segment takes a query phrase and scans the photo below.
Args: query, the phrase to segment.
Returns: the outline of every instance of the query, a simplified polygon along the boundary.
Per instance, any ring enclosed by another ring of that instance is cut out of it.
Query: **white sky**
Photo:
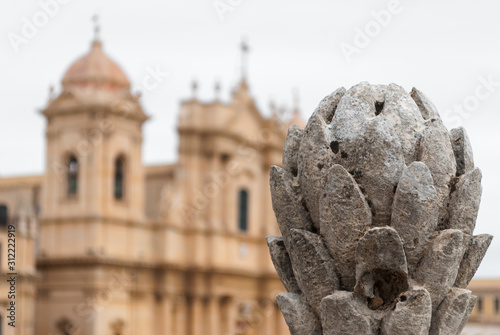
[[[214,81],[221,80],[223,95],[226,99],[239,74],[239,44],[242,36],[247,36],[251,47],[249,78],[252,92],[263,112],[268,115],[270,98],[280,105],[292,106],[292,89],[299,88],[302,115],[307,118],[324,96],[340,86],[348,88],[361,81],[385,84],[395,82],[410,90],[414,86],[426,93],[435,103],[450,128],[462,124],[468,131],[474,150],[476,165],[483,170],[483,199],[475,233],[490,233],[497,235],[477,275],[483,278],[500,277],[500,226],[497,222],[500,208],[497,204],[500,187],[498,171],[500,134],[499,129],[500,86],[492,87],[490,93],[481,82],[482,78],[500,82],[500,2],[492,0],[466,1],[461,0],[421,1],[400,0],[397,13],[392,15],[389,23],[373,34],[368,44],[348,63],[340,48],[342,42],[353,45],[357,29],[364,30],[374,20],[373,13],[390,8],[387,0],[304,1],[294,0],[218,0],[233,7],[219,18],[211,0],[127,1],[67,0],[39,31],[15,52],[8,38],[9,33],[22,34],[23,18],[33,22],[33,16],[42,10],[40,2],[5,0],[0,3],[0,74],[1,120],[0,145],[0,176],[42,173],[44,169],[44,135],[45,121],[39,112],[46,104],[50,84],[60,90],[60,80],[70,64],[88,50],[93,35],[91,17],[97,13],[100,17],[105,51],[122,66],[134,85],[139,85],[150,67],[168,71],[169,75],[156,89],[143,93],[143,104],[146,111],[152,118],[144,127],[144,162],[150,164],[175,161],[177,147],[176,122],[180,100],[190,97],[190,82],[197,77],[200,87],[199,96],[205,100],[212,100]],[[453,105],[468,105],[470,112],[459,115]],[[477,90],[481,99],[474,98]]]

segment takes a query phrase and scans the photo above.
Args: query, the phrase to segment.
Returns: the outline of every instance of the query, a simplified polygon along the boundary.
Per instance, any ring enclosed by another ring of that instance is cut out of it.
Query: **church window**
[[[124,158],[122,157],[118,157],[115,161],[114,187],[114,193],[115,199],[119,200],[123,199],[124,193]]]
[[[245,233],[248,229],[248,192],[244,189],[243,189],[239,191],[239,230]]]
[[[67,181],[68,187],[67,191],[68,195],[76,195],[78,190],[78,181],[79,165],[78,161],[75,156],[70,156],[68,160],[67,167]]]

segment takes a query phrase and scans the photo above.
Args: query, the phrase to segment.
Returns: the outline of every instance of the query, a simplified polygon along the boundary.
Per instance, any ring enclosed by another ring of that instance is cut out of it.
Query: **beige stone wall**
[[[469,319],[469,323],[476,323],[500,326],[500,280],[496,279],[497,280],[473,280],[468,287],[478,299]],[[494,302],[498,299],[498,303]]]

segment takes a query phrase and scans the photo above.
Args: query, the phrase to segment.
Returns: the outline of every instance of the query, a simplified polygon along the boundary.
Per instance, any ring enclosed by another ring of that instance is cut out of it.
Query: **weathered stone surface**
[[[370,230],[360,239],[356,251],[356,281],[355,293],[368,298],[369,306],[372,309],[386,308],[394,304],[400,294],[408,289],[408,275],[407,264],[401,239],[395,229],[388,227],[378,227]]]
[[[331,294],[339,288],[339,284],[333,260],[328,251],[321,236],[310,232],[298,229],[292,229],[292,239],[290,253],[291,259],[294,265],[293,269],[298,285],[305,296],[307,301],[316,313],[320,315],[320,304],[323,297]]]
[[[432,303],[429,293],[423,287],[414,287],[414,288],[400,295],[399,301],[395,307],[394,311],[385,318],[382,322],[382,330],[381,335],[394,335],[398,334],[405,335],[427,335],[430,328],[432,313]]]
[[[417,105],[413,99],[405,92],[403,88],[395,84],[390,84],[387,88],[385,96],[385,101],[380,115],[389,121],[392,125],[399,139],[402,146],[407,166],[415,160],[417,155],[417,145],[419,140],[420,134],[424,128],[424,120]]]
[[[471,295],[468,306],[465,313],[461,323],[460,324],[458,328],[457,335],[461,334],[462,331],[467,323],[468,320],[472,311],[477,300],[477,296]]]
[[[322,188],[321,182],[326,171],[334,164],[332,151],[330,149],[330,142],[326,130],[326,123],[319,113],[316,113],[311,116],[306,126],[303,138],[300,146],[298,167],[300,187],[306,204],[315,228],[319,230],[319,199],[320,193],[316,191]]]
[[[430,294],[432,302],[433,310],[435,310],[454,283],[456,279],[459,265],[463,257],[465,248],[463,243],[464,237],[462,231],[449,229],[440,232],[431,243],[427,251],[424,255],[415,273],[414,278],[417,282],[426,288]]]
[[[320,320],[307,303],[303,297],[295,293],[282,293],[277,296],[277,302],[282,312],[290,331],[291,335],[322,335],[322,330]]]
[[[355,252],[358,241],[370,227],[372,218],[370,209],[353,177],[341,166],[336,164],[329,169],[326,173],[322,195],[320,198],[320,230],[323,237],[333,259],[340,281],[340,285],[342,289],[352,291],[355,284],[355,273],[351,270],[355,268]]]
[[[338,130],[337,113],[332,122],[333,136],[332,147],[338,149],[333,151],[335,163],[340,164],[353,175],[371,208],[374,225],[381,226],[390,224],[391,210],[394,190],[400,178],[405,166],[405,161],[401,145],[390,122],[380,117],[367,119],[359,126],[354,125],[350,128],[359,127],[343,137]],[[358,123],[357,119],[352,119],[353,123]]]
[[[410,95],[417,105],[420,111],[422,116],[425,120],[433,118],[439,118],[439,114],[438,114],[436,106],[428,98],[424,93],[414,87],[413,87]]]
[[[475,297],[457,287],[465,287],[473,276],[491,241],[490,235],[472,236],[481,196],[481,172],[474,168],[471,146],[464,130],[460,128],[448,132],[435,107],[419,90],[413,89],[410,95],[397,85],[373,85],[363,82],[346,91],[342,88],[323,99],[303,131],[294,126],[289,129],[284,152],[283,169],[273,167],[271,174],[273,205],[283,237],[268,239],[273,262],[287,290],[299,293],[282,297],[280,306],[293,334],[406,335],[448,334],[459,335],[474,305]]]
[[[319,114],[328,125],[330,123],[336,110],[342,96],[346,93],[346,88],[342,87],[333,92],[329,95],[324,98],[319,104],[314,113]]]
[[[476,168],[475,169],[462,175],[459,179],[455,187],[455,191],[451,195],[449,205],[449,219],[448,228],[453,229],[459,229],[468,234],[472,234],[475,227],[482,191],[481,181],[482,177],[480,169]]]
[[[380,88],[378,91],[378,99],[376,96],[375,91],[373,86],[366,82],[361,82],[348,90],[341,98],[332,121],[336,125],[333,134],[343,138],[349,137],[349,134],[356,133],[364,121],[377,115],[377,107],[383,106],[385,91],[384,93],[385,88]]]
[[[450,131],[450,138],[456,161],[457,165],[457,176],[460,176],[467,172],[471,171],[474,167],[473,153],[471,144],[467,134],[463,127],[458,127],[460,128],[455,128]]]
[[[449,186],[451,181],[455,176],[456,172],[456,162],[449,138],[448,132],[444,129],[440,129],[431,125],[424,130],[420,145],[420,151],[419,156],[421,161],[425,163],[431,172],[435,187],[437,191],[439,211],[439,220],[438,224],[442,226],[446,220],[446,211],[450,190]]]
[[[442,303],[438,307],[436,312],[433,316],[429,335],[455,335],[459,334],[459,330],[466,312],[468,311],[471,298],[471,292],[465,289],[453,288],[446,296]]]
[[[392,209],[391,225],[398,233],[404,244],[404,248],[407,259],[410,274],[414,272],[416,266],[422,255],[424,249],[428,243],[428,239],[433,235],[437,228],[438,220],[437,194],[431,174],[427,166],[421,162],[413,162],[403,173],[395,194]]]
[[[353,175],[369,203],[373,213],[373,224],[380,226],[390,224],[390,206],[392,202],[393,190],[398,182],[405,165],[405,160],[401,143],[391,123],[380,114],[383,108],[386,87],[371,85],[365,82],[350,88],[340,101],[330,127],[330,146],[333,153],[335,163],[340,164]]]
[[[366,316],[358,312],[355,306],[355,303],[352,292],[338,291],[324,298],[321,303],[321,322],[323,326],[323,335],[344,335],[348,334],[365,335],[376,335],[372,330],[370,319]]]
[[[287,290],[289,292],[296,293],[300,294],[301,292],[294,275],[291,261],[289,255],[287,251],[282,237],[269,236],[266,238],[269,249],[272,261],[275,268],[281,281]]]
[[[298,156],[300,144],[303,136],[303,130],[297,125],[294,124],[289,127],[287,137],[285,143],[283,154],[283,169],[289,173],[293,176],[296,177],[298,173]]]
[[[473,277],[479,266],[494,236],[487,234],[482,234],[480,235],[473,236],[472,240],[468,247],[460,264],[460,266],[454,286],[460,288],[466,288]]]
[[[285,245],[288,251],[290,250],[289,245],[291,230],[294,228],[308,230],[312,230],[313,226],[308,213],[302,206],[300,196],[295,194],[292,188],[290,178],[286,176],[286,171],[276,166],[271,166],[270,180],[272,203],[273,209],[275,213],[280,230],[283,236]]]

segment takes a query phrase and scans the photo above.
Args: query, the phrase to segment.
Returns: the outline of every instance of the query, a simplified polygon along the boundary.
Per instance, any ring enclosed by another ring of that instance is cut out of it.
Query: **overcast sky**
[[[466,128],[473,145],[476,165],[483,170],[483,196],[476,232],[497,234],[478,274],[478,278],[500,277],[500,227],[498,223],[500,178],[498,173],[500,134],[498,130],[500,98],[500,2],[492,0],[467,1],[453,0],[402,1],[262,0],[150,0],[134,1],[60,0],[58,7],[42,5],[57,0],[27,1],[3,0],[0,5],[0,75],[1,118],[0,147],[0,176],[39,174],[44,171],[44,119],[39,112],[46,105],[50,84],[60,91],[60,81],[69,64],[88,51],[93,35],[92,15],[99,14],[105,52],[121,65],[135,86],[141,85],[148,72],[155,69],[168,73],[153,90],[143,90],[143,104],[151,119],[144,127],[144,163],[151,164],[175,161],[177,148],[176,123],[180,100],[191,97],[190,83],[195,77],[199,82],[199,97],[208,101],[214,98],[214,82],[221,81],[224,100],[239,77],[240,52],[239,47],[242,36],[247,36],[250,45],[249,76],[251,91],[263,113],[269,115],[269,102],[273,100],[279,105],[292,106],[292,93],[295,88],[300,92],[300,106],[303,117],[307,118],[324,96],[340,86],[348,88],[361,81],[384,84],[397,83],[409,91],[414,86],[426,93],[435,103],[449,128],[461,125]],[[31,24],[40,25],[34,33],[22,27]],[[44,7],[51,15],[43,15]]]

